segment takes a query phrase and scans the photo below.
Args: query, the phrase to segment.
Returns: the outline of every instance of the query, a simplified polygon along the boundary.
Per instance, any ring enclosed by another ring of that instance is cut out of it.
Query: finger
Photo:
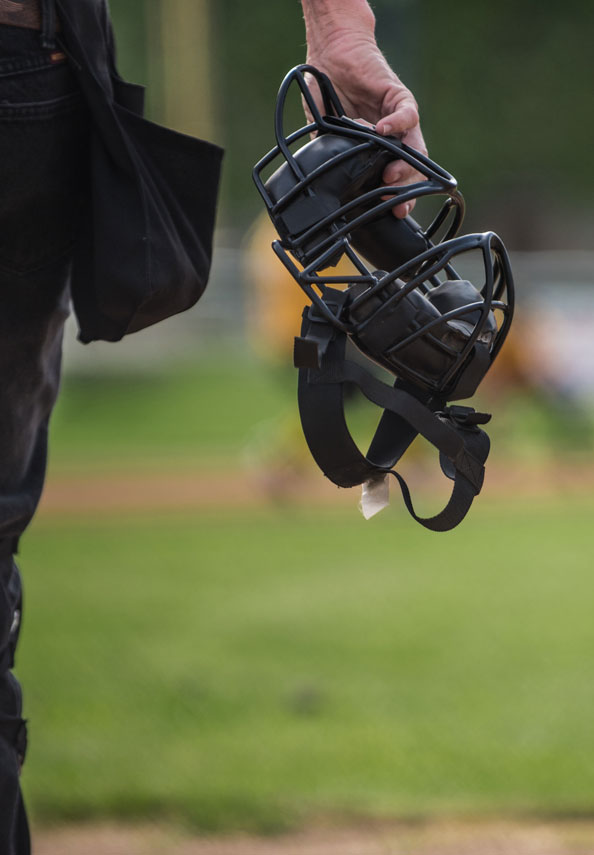
[[[418,125],[402,136],[402,141],[406,143],[409,146],[415,149],[426,156],[428,152],[427,149],[420,126]]]
[[[403,218],[407,216],[413,209],[415,204],[415,199],[405,202],[401,203],[394,206],[391,210],[394,216],[398,218]],[[394,194],[388,194],[381,197],[382,201],[395,198]]]
[[[409,214],[412,210],[414,206],[414,199],[412,202],[404,203],[395,207],[391,209],[393,214],[396,218],[403,219]]]
[[[383,182],[387,185],[396,185],[401,186],[424,180],[424,176],[403,160],[396,160],[389,163],[385,169],[382,178]],[[409,145],[426,156],[427,151],[421,131],[418,125],[402,138]],[[403,218],[412,212],[415,206],[415,199],[393,207],[392,212],[397,218]]]
[[[408,90],[400,90],[395,98],[384,98],[384,110],[385,114],[376,125],[377,131],[383,135],[399,135],[410,131],[419,125],[419,116],[417,104],[412,95]]]
[[[402,161],[392,161],[385,169],[382,176],[383,182],[388,186],[392,186],[396,185],[403,190],[408,185],[425,180],[425,176],[420,173]],[[406,202],[396,205],[391,210],[395,217],[404,218],[412,211],[415,206],[415,199],[411,199]],[[389,199],[391,195],[386,195],[381,199]]]
[[[398,185],[406,182],[414,170],[403,160],[393,160],[385,168],[382,175],[382,180],[385,185]]]
[[[387,165],[382,175],[382,180],[385,185],[402,185],[411,184],[416,182],[426,180],[424,176],[403,160],[396,160]]]

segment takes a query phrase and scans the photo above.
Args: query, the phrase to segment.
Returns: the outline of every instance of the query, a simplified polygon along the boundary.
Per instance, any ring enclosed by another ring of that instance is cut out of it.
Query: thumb
[[[383,135],[402,135],[414,128],[419,124],[419,116],[417,104],[412,95],[408,90],[400,91],[396,98],[390,99],[391,103],[380,120],[376,125],[376,130]]]

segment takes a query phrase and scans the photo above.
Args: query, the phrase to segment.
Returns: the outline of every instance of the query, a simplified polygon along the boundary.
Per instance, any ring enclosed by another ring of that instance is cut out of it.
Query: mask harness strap
[[[350,487],[391,474],[398,480],[406,507],[413,518],[426,528],[435,531],[449,531],[462,521],[483,484],[485,463],[490,449],[489,437],[477,426],[489,421],[490,415],[475,412],[472,408],[457,406],[445,407],[445,400],[433,399],[426,404],[418,400],[398,380],[393,388],[382,382],[360,365],[345,358],[347,336],[329,323],[310,305],[304,311],[301,335],[295,341],[294,363],[299,370],[298,398],[302,427],[312,455],[326,476],[340,487]],[[418,433],[438,448],[443,473],[455,483],[446,508],[432,518],[421,518],[415,513],[407,483],[393,468]],[[349,432],[344,413],[344,383],[355,384],[369,401],[385,409],[366,457],[361,453]],[[347,292],[332,291],[333,308],[340,308],[348,298]]]

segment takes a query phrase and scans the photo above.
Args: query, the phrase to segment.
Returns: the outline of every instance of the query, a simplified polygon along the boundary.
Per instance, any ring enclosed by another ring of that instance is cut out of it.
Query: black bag
[[[70,60],[91,115],[90,202],[75,252],[72,275],[72,299],[79,326],[79,339],[85,343],[98,339],[114,341],[191,307],[203,293],[208,279],[222,151],[218,146],[164,128],[143,118],[144,88],[124,82],[116,72],[112,31],[105,0],[55,0],[61,23],[60,43]]]

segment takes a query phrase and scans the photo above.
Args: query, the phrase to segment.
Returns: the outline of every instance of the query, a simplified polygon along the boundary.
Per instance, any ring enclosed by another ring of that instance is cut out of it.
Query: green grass
[[[229,354],[143,373],[121,371],[117,373],[67,375],[53,419],[50,462],[50,472],[91,472],[108,469],[142,469],[235,468],[248,462],[278,460],[290,452],[296,441],[300,442],[299,459],[309,458],[300,430],[297,403],[297,374],[290,366],[271,368],[248,353]],[[591,415],[567,408],[556,411],[533,395],[505,399],[474,401],[474,405],[496,413],[488,429],[493,441],[493,459],[532,461],[553,455],[591,457],[594,442]],[[348,405],[349,426],[364,449],[375,431],[379,410],[359,396],[356,406]]]
[[[19,661],[31,726],[31,750],[23,780],[36,817],[45,821],[76,817],[166,817],[206,829],[278,829],[320,814],[393,816],[529,812],[586,813],[594,811],[594,729],[591,725],[594,698],[591,545],[593,504],[568,498],[531,507],[516,500],[509,508],[489,497],[488,488],[460,530],[435,536],[414,525],[395,496],[392,509],[367,524],[353,509],[307,511],[290,507],[93,519],[40,517],[24,541],[22,559],[27,594],[25,627]],[[268,371],[250,357],[208,361],[148,375],[68,376],[54,419],[51,456],[53,473],[155,469],[237,469],[247,462],[278,460],[298,432],[294,374]],[[549,419],[532,401],[502,409],[493,431],[499,466],[507,459],[505,448],[550,454]],[[359,436],[369,436],[374,416],[360,409],[352,417]]]
[[[245,355],[232,362],[228,357],[219,361],[210,360],[197,364],[182,364],[174,368],[146,373],[84,374],[67,376],[53,417],[51,449],[51,465],[54,471],[124,466],[174,466],[235,464],[261,424],[273,420],[288,409],[295,412],[296,378],[290,371],[281,380],[251,357]]]
[[[317,815],[392,816],[537,812],[592,812],[594,796],[594,727],[592,520],[594,504],[569,500],[529,507],[517,502],[508,507],[482,498],[463,527],[448,535],[431,535],[413,524],[399,504],[367,524],[357,514],[354,497],[352,510],[305,511],[293,508],[94,520],[40,518],[24,543],[21,559],[27,586],[26,618],[18,671],[25,687],[32,742],[23,781],[37,820],[79,817],[167,817],[205,829],[279,829]]]

